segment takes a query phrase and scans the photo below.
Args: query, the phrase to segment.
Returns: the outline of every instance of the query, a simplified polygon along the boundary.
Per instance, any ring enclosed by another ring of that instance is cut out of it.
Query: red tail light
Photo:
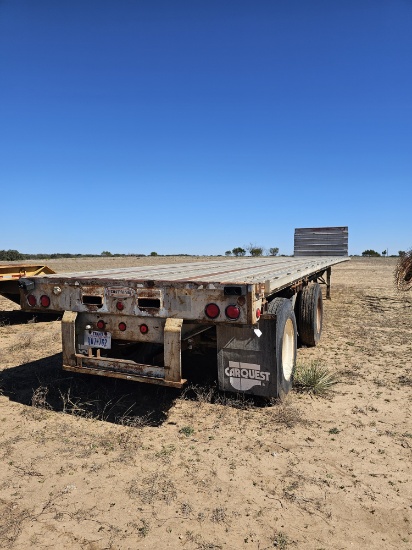
[[[50,298],[48,296],[44,295],[43,294],[40,298],[40,302],[41,306],[46,308],[49,307],[50,303]]]
[[[116,308],[120,311],[122,311],[124,308],[124,303],[120,301],[119,300],[116,304]]]
[[[206,316],[212,319],[214,319],[218,317],[220,313],[220,310],[217,304],[211,303],[205,307],[205,312]]]
[[[120,331],[125,331],[126,329],[127,328],[125,323],[124,322],[120,322],[122,323],[119,323],[118,327]]]
[[[104,330],[106,326],[106,324],[103,320],[99,320],[96,325],[99,330]]]
[[[148,331],[149,330],[147,325],[143,324],[141,325],[140,326],[140,331],[142,334],[146,334]]]
[[[239,318],[240,314],[240,310],[237,306],[233,305],[229,305],[226,309],[225,311],[226,315],[229,319],[235,320]]]
[[[36,297],[33,295],[29,295],[27,298],[29,305],[33,307],[36,306],[37,302]]]
[[[261,310],[258,308],[256,311],[256,318],[259,319],[261,315]]]

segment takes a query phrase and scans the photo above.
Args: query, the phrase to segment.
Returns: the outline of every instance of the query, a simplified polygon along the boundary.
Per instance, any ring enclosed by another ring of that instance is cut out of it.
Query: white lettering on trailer
[[[229,377],[229,382],[234,389],[241,391],[246,391],[257,385],[261,386],[263,382],[269,382],[270,372],[262,371],[260,365],[248,363],[229,361],[229,367],[225,367],[225,375]]]

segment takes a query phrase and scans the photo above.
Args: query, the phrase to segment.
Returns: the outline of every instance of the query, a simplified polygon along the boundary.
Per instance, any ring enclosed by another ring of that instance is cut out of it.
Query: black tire
[[[276,315],[275,328],[276,332],[275,341],[275,347],[277,376],[278,396],[281,398],[287,394],[292,387],[294,371],[295,370],[297,351],[297,327],[295,315],[291,301],[285,298],[276,298],[268,304],[268,314]]]
[[[323,303],[321,287],[318,283],[307,285],[298,295],[296,307],[297,315],[297,323],[300,343],[311,347],[316,346],[320,339],[322,330],[323,318]]]

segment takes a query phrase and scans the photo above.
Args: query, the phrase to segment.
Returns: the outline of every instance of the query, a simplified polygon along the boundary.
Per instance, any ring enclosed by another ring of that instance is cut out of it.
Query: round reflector
[[[44,295],[43,294],[40,298],[40,302],[41,306],[46,308],[49,307],[50,303],[50,298],[48,296]]]
[[[103,320],[99,320],[96,325],[99,330],[104,330],[104,329],[106,325],[104,321]]]
[[[119,300],[116,304],[116,308],[120,311],[122,311],[124,308],[124,303],[120,301]]]
[[[142,334],[146,334],[148,331],[149,330],[147,325],[143,324],[141,325],[140,326],[140,331]]]
[[[220,313],[220,310],[217,304],[211,303],[205,307],[205,313],[209,318],[214,319],[218,317]]]
[[[258,308],[256,311],[256,318],[259,319],[261,315],[261,310]]]
[[[35,296],[33,295],[29,295],[27,298],[27,300],[30,306],[32,306],[32,307],[36,305],[37,301]]]
[[[124,322],[120,322],[122,323],[119,323],[118,327],[120,331],[125,331],[126,329],[126,324]]]
[[[228,305],[225,311],[226,315],[229,319],[235,320],[239,318],[240,314],[240,310],[237,306],[233,305]]]

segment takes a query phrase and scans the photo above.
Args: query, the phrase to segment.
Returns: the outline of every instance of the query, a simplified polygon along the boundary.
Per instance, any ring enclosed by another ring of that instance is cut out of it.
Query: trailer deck
[[[62,283],[69,283],[75,280],[84,283],[93,281],[107,283],[111,281],[144,283],[150,281],[152,286],[157,286],[166,283],[192,283],[199,286],[203,283],[218,285],[229,285],[264,284],[267,295],[288,287],[301,279],[326,270],[331,266],[348,260],[348,257],[315,257],[279,257],[224,259],[210,261],[172,264],[165,264],[157,266],[149,266],[52,274],[43,279]]]

